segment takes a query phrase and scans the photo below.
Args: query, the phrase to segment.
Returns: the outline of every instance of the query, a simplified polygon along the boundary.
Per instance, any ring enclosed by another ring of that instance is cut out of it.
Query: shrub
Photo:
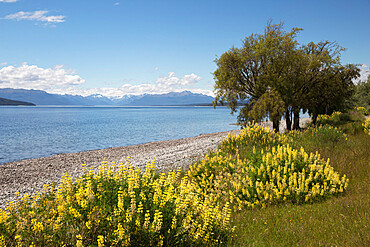
[[[319,125],[328,124],[332,122],[329,120],[331,120],[329,115],[323,114],[319,115],[318,115],[316,124]]]
[[[331,120],[335,123],[338,123],[340,121],[340,117],[342,113],[337,111],[335,112],[333,112],[331,116]]]
[[[0,240],[8,245],[41,246],[86,246],[178,246],[217,245],[231,235],[232,230],[229,226],[230,210],[227,203],[222,208],[214,202],[211,195],[199,193],[200,189],[185,176],[180,179],[181,171],[176,171],[165,174],[155,175],[155,162],[151,162],[143,174],[139,169],[135,169],[130,165],[113,166],[108,168],[106,164],[100,167],[98,172],[88,171],[73,184],[71,176],[65,175],[57,191],[54,187],[45,186],[45,191],[34,198],[29,198],[27,195],[16,203],[11,203],[6,211],[0,211]]]
[[[235,149],[236,155],[228,155],[224,153],[222,148],[215,152],[210,153],[200,162],[191,166],[188,174],[190,179],[197,183],[204,192],[213,194],[214,199],[223,203],[231,202],[234,210],[240,210],[245,207],[252,208],[258,206],[264,207],[270,204],[280,203],[286,201],[294,203],[301,203],[315,201],[344,191],[349,183],[345,176],[341,177],[333,169],[329,164],[329,160],[325,161],[320,158],[319,154],[308,154],[302,149],[299,150],[291,148],[288,144],[272,146],[268,148],[257,149],[254,145],[251,152],[246,158],[241,158],[237,152],[238,147],[237,143],[241,140],[247,145],[253,145],[255,139],[264,136],[259,142],[266,143],[276,143],[281,141],[279,135],[261,127],[254,125],[250,125],[245,128],[241,134],[244,138],[230,137],[223,141],[221,147],[230,147]]]
[[[288,143],[288,137],[272,131],[271,132],[269,128],[260,126],[256,123],[250,123],[237,135],[233,136],[229,134],[227,138],[222,141],[219,146],[219,152],[227,154],[235,154],[238,152],[239,154],[244,153],[241,155],[247,156],[253,149],[269,149],[274,146],[281,145]]]
[[[364,129],[365,133],[369,134],[370,136],[370,118],[367,118],[365,122],[363,124]]]
[[[332,115],[318,115],[316,125],[326,125],[324,124],[334,125],[338,124],[341,120],[342,113],[340,112],[333,112]]]
[[[365,116],[369,114],[368,113],[366,109],[367,108],[361,107],[355,107],[355,110]]]

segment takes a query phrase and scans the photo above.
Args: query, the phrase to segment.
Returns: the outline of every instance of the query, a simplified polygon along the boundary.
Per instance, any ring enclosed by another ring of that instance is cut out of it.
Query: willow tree
[[[268,89],[260,98],[252,100],[241,109],[241,112],[238,117],[238,123],[242,125],[250,121],[255,121],[259,122],[264,119],[269,118],[272,122],[274,131],[279,132],[279,128],[280,120],[283,115],[285,111],[285,104],[281,97],[277,91],[273,89]]]
[[[214,73],[215,83],[215,99],[214,104],[227,102],[233,114],[237,109],[237,105],[243,105],[239,113],[238,121],[260,120],[261,115],[273,116],[274,129],[277,130],[278,124],[281,118],[281,107],[277,114],[263,102],[279,105],[284,102],[284,113],[287,129],[290,130],[293,124],[293,129],[299,129],[299,115],[301,110],[308,111],[315,121],[318,114],[326,113],[340,108],[341,103],[351,95],[353,85],[352,80],[358,76],[358,68],[354,65],[341,65],[340,56],[344,49],[335,42],[324,41],[316,43],[311,42],[302,46],[296,40],[297,33],[302,29],[294,28],[289,32],[284,31],[282,24],[273,24],[269,22],[263,34],[253,34],[245,38],[241,48],[232,48],[215,61],[218,67]],[[267,101],[268,94],[270,98]]]
[[[215,91],[216,95],[214,105],[227,102],[232,112],[235,112],[239,103],[244,102],[244,106],[240,112],[238,119],[242,121],[258,120],[261,113],[261,109],[265,109],[265,114],[276,117],[273,119],[275,131],[278,127],[278,123],[281,118],[281,108],[278,114],[273,113],[271,108],[266,107],[255,110],[252,108],[262,106],[254,103],[262,102],[260,98],[271,90],[276,93],[275,96],[269,99],[269,103],[279,105],[282,100],[286,109],[291,103],[289,97],[291,97],[289,93],[285,93],[286,89],[290,89],[290,85],[292,75],[287,73],[295,62],[298,53],[296,52],[298,43],[295,38],[297,34],[301,29],[294,28],[289,32],[285,32],[282,23],[278,24],[272,24],[269,22],[263,34],[253,34],[245,38],[241,48],[233,48],[221,55],[221,57],[215,60],[218,67],[214,73],[215,83]],[[266,102],[266,97],[262,100]],[[273,102],[276,100],[280,102]]]

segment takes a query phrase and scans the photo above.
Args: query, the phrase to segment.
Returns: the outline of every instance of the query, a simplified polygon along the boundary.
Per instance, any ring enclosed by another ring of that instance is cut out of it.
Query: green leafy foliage
[[[293,122],[293,129],[299,129],[299,114],[301,110],[309,112],[312,116],[314,124],[319,114],[330,114],[334,111],[342,108],[344,103],[351,95],[354,89],[352,79],[359,76],[359,70],[354,64],[342,65],[340,61],[340,55],[344,49],[335,42],[324,41],[316,43],[311,42],[306,45],[301,45],[296,41],[296,36],[302,29],[294,28],[289,32],[284,31],[282,24],[273,24],[269,21],[263,34],[253,34],[245,38],[241,48],[232,48],[215,61],[218,67],[214,73],[216,98],[215,97],[214,106],[219,102],[227,102],[233,113],[240,102],[248,101],[240,111],[239,122],[244,122],[261,119],[267,113],[274,123],[274,130],[278,128],[278,121],[284,111],[288,130],[290,130]],[[294,113],[294,119],[291,118]]]
[[[370,111],[370,75],[369,75],[366,81],[360,81],[355,87],[354,93],[351,99],[352,104],[359,107],[364,107],[366,110],[368,115]]]

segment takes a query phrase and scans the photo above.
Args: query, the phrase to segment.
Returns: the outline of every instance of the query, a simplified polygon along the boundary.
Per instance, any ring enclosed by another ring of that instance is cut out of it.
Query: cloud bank
[[[103,95],[107,97],[121,97],[125,95],[131,95],[154,94],[162,94],[170,92],[181,92],[185,90],[190,91],[194,93],[201,93],[207,95],[213,95],[212,91],[198,88],[193,88],[194,85],[202,79],[193,73],[180,78],[175,76],[175,72],[169,72],[167,76],[160,77],[153,83],[145,83],[136,85],[130,84],[124,84],[118,87],[87,88],[74,87],[62,88],[58,90],[53,90],[54,93],[63,94],[81,95],[84,96],[99,94]]]
[[[165,76],[159,77],[154,83],[132,84],[123,84],[118,87],[84,88],[85,80],[76,74],[74,70],[65,69],[63,65],[59,65],[52,68],[41,68],[35,65],[29,65],[25,63],[18,67],[7,66],[0,69],[0,88],[30,89],[43,90],[50,93],[65,94],[80,95],[85,96],[99,94],[109,97],[121,97],[125,95],[158,94],[173,92],[180,92],[186,90],[196,93],[200,93],[208,95],[213,95],[211,90],[200,89],[194,87],[202,78],[193,73],[181,77],[177,77],[174,72],[170,72]]]
[[[29,89],[36,89],[48,91],[64,87],[74,86],[82,84],[86,82],[72,70],[65,69],[62,65],[55,66],[54,68],[46,68],[48,69],[41,68],[35,65],[29,65],[25,63],[18,67],[10,66],[4,67],[0,69],[0,88],[13,88],[20,89],[18,88]]]
[[[58,16],[46,15],[50,12],[48,11],[44,10],[42,11],[26,12],[22,11],[16,12],[18,13],[8,15],[4,17],[4,19],[15,20],[19,21],[24,20],[34,21],[50,23],[60,23],[65,22],[65,16],[60,15]]]
[[[17,2],[19,0],[0,0],[0,2],[9,3]]]

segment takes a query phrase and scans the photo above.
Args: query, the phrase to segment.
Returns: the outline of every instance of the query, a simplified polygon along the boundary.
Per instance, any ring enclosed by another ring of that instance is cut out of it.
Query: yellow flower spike
[[[105,239],[104,236],[100,235],[99,235],[97,239],[98,247],[102,247],[105,246],[104,241],[105,243]]]
[[[5,237],[2,235],[0,235],[0,247],[4,247],[3,246],[5,247],[6,245],[5,241]]]
[[[88,230],[89,228],[89,231],[92,227],[91,221],[87,221],[85,224]]]
[[[83,247],[82,237],[80,234],[76,236],[77,241],[76,242],[76,246],[79,247]]]

